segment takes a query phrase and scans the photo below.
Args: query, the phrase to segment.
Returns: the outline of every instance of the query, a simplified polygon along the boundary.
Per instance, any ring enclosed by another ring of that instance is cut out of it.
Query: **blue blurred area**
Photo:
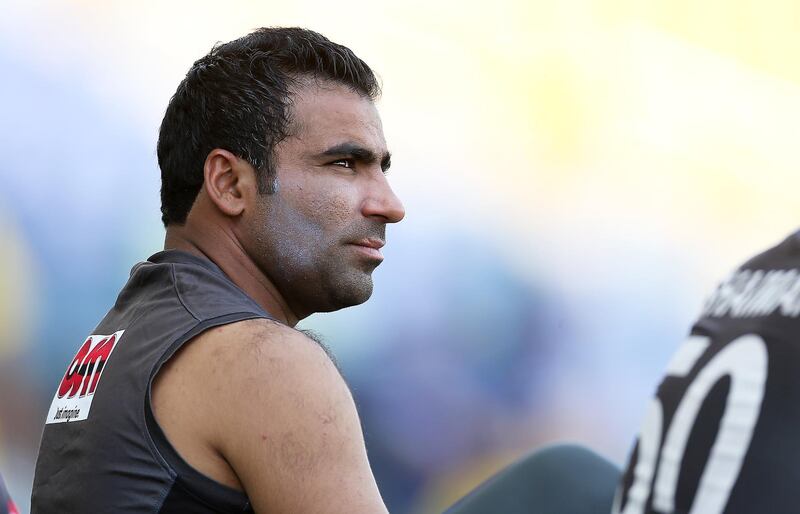
[[[374,348],[356,364],[343,361],[344,372],[352,387],[362,416],[368,448],[381,490],[392,512],[410,512],[425,485],[475,456],[489,454],[502,442],[495,429],[499,421],[539,407],[554,340],[550,320],[559,318],[554,299],[511,272],[499,255],[469,234],[450,230],[445,237],[419,234],[413,238],[413,226],[398,231],[400,237],[389,236],[390,244],[398,249],[387,260],[388,271],[377,277],[376,295],[360,312],[365,319],[382,312],[379,326],[367,327],[367,323],[360,323],[366,347]]]
[[[38,376],[55,384],[69,352],[108,308],[126,277],[125,268],[132,264],[131,226],[157,217],[158,199],[153,197],[153,185],[158,179],[158,171],[150,158],[154,150],[121,118],[98,105],[79,83],[60,82],[25,68],[19,60],[0,54],[0,65],[7,79],[0,81],[0,97],[4,118],[13,122],[0,125],[0,135],[8,151],[0,166],[4,187],[0,192],[2,199],[35,259],[38,313],[30,350],[51,357],[34,363]]]

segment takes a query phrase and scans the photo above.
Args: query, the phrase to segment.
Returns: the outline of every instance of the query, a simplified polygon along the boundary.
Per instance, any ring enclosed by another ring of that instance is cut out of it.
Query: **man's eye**
[[[341,159],[334,161],[330,164],[332,164],[340,166],[347,168],[353,168],[355,167],[355,163],[353,159]]]

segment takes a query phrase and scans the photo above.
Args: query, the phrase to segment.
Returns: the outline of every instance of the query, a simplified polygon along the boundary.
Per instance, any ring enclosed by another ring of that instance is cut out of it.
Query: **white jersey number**
[[[767,379],[768,359],[766,346],[762,338],[752,334],[739,337],[722,348],[699,372],[687,389],[676,410],[659,451],[663,430],[663,408],[659,399],[654,399],[646,415],[639,439],[638,458],[633,471],[633,481],[628,493],[624,510],[620,509],[622,490],[618,490],[612,513],[617,514],[643,514],[652,489],[652,510],[661,513],[673,513],[678,477],[687,442],[703,402],[715,384],[723,377],[730,376],[731,383],[720,425],[704,470],[689,514],[721,514],[736,481],[751,440],[759,414]],[[711,344],[707,337],[691,336],[668,364],[667,376],[685,377]]]

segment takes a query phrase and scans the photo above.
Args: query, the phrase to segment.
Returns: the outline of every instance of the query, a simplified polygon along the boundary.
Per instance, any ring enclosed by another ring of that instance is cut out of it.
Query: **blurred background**
[[[390,180],[407,207],[407,219],[389,230],[385,262],[377,271],[374,298],[364,306],[310,318],[300,325],[318,332],[335,352],[359,404],[372,464],[387,505],[396,514],[423,514],[441,509],[490,473],[533,448],[554,441],[577,441],[622,464],[669,355],[685,336],[708,291],[738,263],[795,230],[798,220],[800,85],[800,3],[793,0],[581,0],[407,1],[389,3],[349,1],[25,1],[0,0],[0,323],[0,469],[22,510],[27,511],[35,457],[46,411],[69,358],[113,302],[132,265],[162,248],[155,150],[157,130],[168,100],[190,65],[216,42],[230,40],[260,26],[295,25],[310,27],[353,49],[381,75],[385,92],[379,104],[393,160]]]

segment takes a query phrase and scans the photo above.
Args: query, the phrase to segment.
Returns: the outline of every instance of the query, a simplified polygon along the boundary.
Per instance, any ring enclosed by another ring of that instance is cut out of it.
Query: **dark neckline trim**
[[[220,267],[208,258],[202,257],[196,255],[182,250],[171,249],[157,252],[148,258],[148,262],[157,264],[162,263],[171,263],[197,265],[202,267],[208,270],[221,275],[227,277]]]

